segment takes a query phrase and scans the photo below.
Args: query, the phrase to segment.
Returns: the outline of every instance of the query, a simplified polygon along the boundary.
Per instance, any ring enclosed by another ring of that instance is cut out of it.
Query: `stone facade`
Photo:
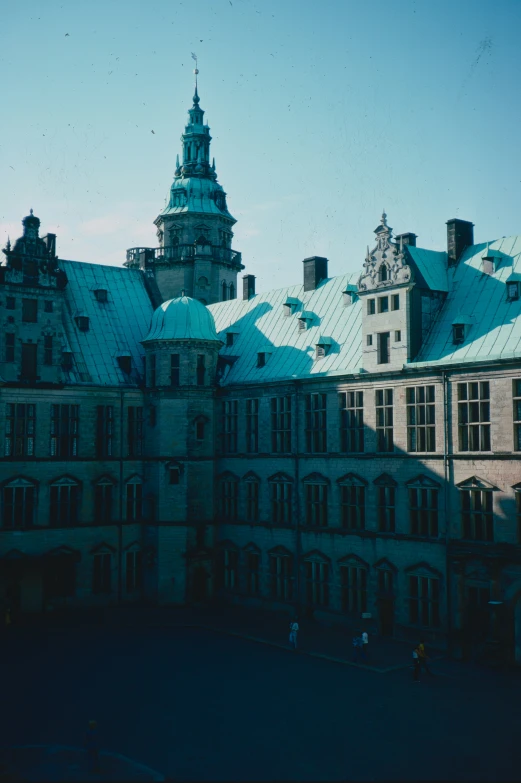
[[[519,300],[495,270],[501,262],[516,285],[521,245],[491,251],[474,245],[471,222],[449,220],[447,253],[417,249],[415,234],[402,234],[394,240],[384,214],[358,280],[327,278],[327,258],[305,258],[302,286],[256,296],[252,276],[246,276],[242,301],[235,301],[240,258],[231,248],[233,220],[209,159],[209,136],[196,93],[169,203],[156,221],[160,248],[130,250],[125,270],[58,260],[55,236],[39,237],[39,220],[31,214],[24,221],[24,237],[5,249],[6,264],[0,267],[0,310],[4,331],[0,353],[0,426],[1,458],[0,597],[16,611],[47,611],[57,607],[139,602],[181,604],[220,600],[310,613],[323,621],[359,625],[363,617],[379,633],[416,640],[419,634],[464,656],[484,639],[499,641],[521,663],[521,360],[516,342],[510,350],[503,326],[519,325]],[[211,334],[146,331],[163,301],[175,325],[182,305],[197,320],[198,301],[210,305]],[[489,323],[481,302],[494,302],[495,323]],[[484,273],[481,256],[495,258]],[[473,284],[463,296],[462,275]]]

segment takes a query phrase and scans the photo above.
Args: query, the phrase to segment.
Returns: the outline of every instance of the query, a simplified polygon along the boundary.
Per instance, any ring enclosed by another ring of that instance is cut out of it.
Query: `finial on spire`
[[[31,207],[30,212],[30,216],[33,216],[33,210]]]
[[[381,221],[382,225],[387,227],[387,221],[386,223],[387,218],[387,215],[384,208],[381,218]]]
[[[199,102],[198,89],[198,82],[197,78],[199,71],[197,65],[198,64],[197,55],[193,52],[192,51],[191,55],[195,62],[196,66],[194,70],[195,80],[195,88],[194,99],[193,97],[194,104],[198,104]]]

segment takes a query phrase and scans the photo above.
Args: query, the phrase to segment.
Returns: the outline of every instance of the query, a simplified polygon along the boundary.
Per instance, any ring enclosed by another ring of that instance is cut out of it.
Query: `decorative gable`
[[[473,489],[490,490],[495,491],[499,489],[489,482],[476,476],[473,476],[455,485],[461,490],[469,490]]]
[[[398,571],[397,567],[393,564],[386,558],[382,558],[374,564],[375,569],[391,571],[396,574]]]
[[[428,564],[424,561],[422,561],[409,567],[405,569],[405,573],[409,575],[430,577],[441,578],[442,574],[439,570],[435,569]]]
[[[431,479],[423,474],[421,474],[406,482],[406,486],[410,488],[428,488],[439,489],[440,485],[439,483]]]
[[[354,473],[348,473],[336,480],[339,485],[363,486],[363,487],[367,486],[367,481]]]
[[[406,256],[404,251],[391,241],[392,235],[392,228],[387,225],[387,216],[384,211],[379,225],[375,231],[377,243],[371,252],[367,247],[367,254],[363,266],[363,271],[358,282],[358,291],[363,292],[381,289],[407,283],[411,280],[412,272],[406,261]]]
[[[309,561],[327,563],[331,562],[330,558],[318,550],[315,549],[303,555],[303,561]]]
[[[318,484],[329,485],[330,481],[327,477],[317,472],[313,472],[302,479],[304,484]]]
[[[292,482],[293,484],[294,479],[286,473],[282,472],[277,472],[267,479],[270,482]]]
[[[338,566],[346,566],[361,567],[366,569],[370,569],[369,563],[353,553],[349,553],[338,560]]]
[[[243,477],[243,481],[250,481],[260,482],[261,480],[259,476],[253,471],[248,471]]]
[[[373,483],[377,486],[390,486],[397,487],[398,485],[396,481],[388,474],[384,473],[375,479]]]

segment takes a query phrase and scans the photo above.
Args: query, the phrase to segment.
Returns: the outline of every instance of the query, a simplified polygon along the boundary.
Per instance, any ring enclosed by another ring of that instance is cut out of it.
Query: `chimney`
[[[314,256],[303,260],[304,268],[304,291],[316,290],[321,281],[327,279],[328,275],[328,259],[323,257]]]
[[[398,247],[407,245],[415,247],[416,243],[417,236],[413,233],[409,232],[405,233],[395,236],[395,240]]]
[[[255,296],[255,275],[248,274],[243,276],[243,300],[247,301],[248,300]]]
[[[448,264],[449,267],[456,265],[464,250],[474,244],[473,230],[474,224],[468,221],[455,218],[447,221],[447,242]]]
[[[44,243],[51,258],[54,258],[56,254],[56,234],[49,233],[42,238]]]

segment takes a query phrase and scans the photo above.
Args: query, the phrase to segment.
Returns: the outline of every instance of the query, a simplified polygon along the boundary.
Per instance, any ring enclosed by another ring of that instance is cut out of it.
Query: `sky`
[[[355,0],[87,0],[0,0],[2,27],[0,70],[4,106],[0,136],[0,247],[21,235],[21,220],[32,207],[42,223],[41,234],[56,232],[58,257],[121,266],[128,247],[157,245],[153,222],[165,204],[193,91],[193,51],[198,55],[200,98],[210,128],[219,181],[228,195],[228,208],[237,220],[233,248],[243,253],[244,273],[256,274],[258,291],[300,282],[304,257],[327,256],[330,276],[359,271],[384,208],[395,234],[413,231],[420,246],[443,251],[446,245],[446,220],[457,217],[474,222],[476,243],[521,232],[520,0]]]

